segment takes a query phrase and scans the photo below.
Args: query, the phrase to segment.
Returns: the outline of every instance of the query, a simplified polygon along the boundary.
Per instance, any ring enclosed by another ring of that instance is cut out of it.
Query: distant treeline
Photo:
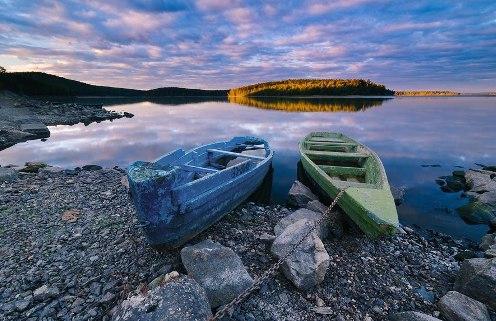
[[[423,90],[411,90],[409,91],[395,91],[395,95],[398,96],[458,96],[462,94],[458,92],[448,91],[443,91]]]
[[[41,72],[13,72],[9,73],[0,73],[0,90],[9,90],[16,93],[33,96],[65,96],[69,97],[80,96],[123,97],[135,97],[148,98],[168,96],[221,96],[226,97],[228,90],[207,90],[170,87],[159,88],[150,90],[142,90],[101,86],[92,85]]]
[[[229,97],[258,96],[337,96],[352,95],[375,96],[387,96],[394,95],[394,91],[388,89],[383,85],[375,83],[369,80],[357,79],[289,79],[288,80],[260,83],[232,89],[228,93]]]

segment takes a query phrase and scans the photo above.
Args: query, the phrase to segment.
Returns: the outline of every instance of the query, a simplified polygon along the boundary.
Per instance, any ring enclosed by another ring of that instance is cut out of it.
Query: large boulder
[[[470,192],[477,193],[484,193],[488,191],[496,191],[496,182],[495,173],[490,171],[479,170],[475,170],[471,169],[465,173],[465,179],[470,190]]]
[[[189,276],[196,280],[205,290],[210,303],[214,308],[229,302],[253,284],[254,280],[251,278],[238,255],[231,249],[210,240],[206,240],[194,245],[185,247],[181,251],[181,258]]]
[[[473,259],[465,260],[462,264],[456,280],[454,289],[459,292],[464,294],[485,304],[491,308],[496,310],[496,258],[490,259],[475,258]]]
[[[407,312],[402,312],[396,313],[390,316],[388,320],[395,321],[441,321],[441,320],[432,316],[422,313],[413,311],[409,311]]]
[[[147,292],[133,296],[122,302],[120,306],[115,309],[112,320],[117,321],[160,321],[164,320],[175,321],[193,321],[208,320],[212,315],[210,306],[204,290],[199,284],[189,277],[183,276],[169,281]]]
[[[478,200],[475,200],[464,205],[456,209],[457,210],[461,218],[469,224],[491,224],[492,220],[496,219],[496,207],[490,204],[484,203]]]
[[[304,207],[309,202],[314,200],[318,200],[318,197],[312,193],[310,189],[300,182],[296,180],[293,184],[289,192],[288,199],[288,204],[298,207]]]
[[[305,219],[312,222],[313,225],[318,221],[322,219],[323,214],[303,208],[302,208],[293,212],[289,215],[283,218],[276,224],[274,228],[274,232],[276,236],[280,235],[288,226],[300,220]],[[326,223],[323,221],[317,229],[319,237],[323,239],[327,238],[329,235],[329,230]]]
[[[314,200],[309,202],[305,205],[305,208],[310,210],[316,212],[324,214],[327,211],[328,207],[323,204],[318,200]]]
[[[487,308],[484,304],[456,291],[448,291],[440,300],[438,304],[439,309],[443,317],[448,321],[491,321]]]
[[[312,232],[305,239],[304,237],[313,227],[313,222],[305,219],[302,219],[290,225],[275,239],[271,248],[271,253],[279,259],[287,255],[294,246],[303,239],[303,241],[297,248],[294,253],[285,259],[281,267],[284,274],[297,288],[307,291],[323,281],[329,265],[330,260],[329,256],[316,232]]]

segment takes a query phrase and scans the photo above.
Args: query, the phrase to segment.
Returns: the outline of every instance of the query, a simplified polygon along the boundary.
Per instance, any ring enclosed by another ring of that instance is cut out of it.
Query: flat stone
[[[82,170],[89,171],[101,170],[102,168],[102,166],[91,164],[90,165],[86,165],[82,166]]]
[[[35,135],[41,137],[49,137],[50,135],[49,129],[48,129],[46,125],[40,122],[27,122],[29,123],[24,123],[19,125],[19,127],[20,131],[27,132]]]
[[[475,258],[473,259],[465,260],[461,265],[454,287],[455,290],[483,303],[493,309],[496,309],[496,258],[491,259]]]
[[[15,181],[18,177],[19,176],[17,171],[15,169],[11,168],[0,167],[0,182],[10,182]]]
[[[490,176],[492,176],[496,174],[493,172],[477,170],[470,169],[465,174],[465,178],[468,186],[472,192],[476,192],[496,191],[496,180]]]
[[[168,282],[156,288],[149,291],[145,294],[140,294],[133,296],[122,302],[123,303],[115,310],[111,320],[118,321],[160,321],[164,320],[173,321],[195,321],[208,320],[212,315],[211,310],[204,289],[196,282],[191,278],[183,276],[178,278],[172,279]]]
[[[291,205],[299,207],[303,207],[309,202],[314,200],[318,200],[318,197],[312,193],[310,189],[300,182],[299,181],[295,181],[292,186],[289,192],[288,199],[288,203]]]
[[[491,321],[487,308],[484,304],[456,291],[450,291],[443,296],[438,303],[439,308],[443,317],[448,321]]]
[[[409,312],[402,312],[396,313],[389,317],[389,321],[441,321],[441,320],[432,316],[419,312],[411,311],[407,311]]]
[[[323,281],[330,262],[329,256],[322,242],[315,231],[309,234],[294,252],[284,262],[281,267],[284,274],[298,289],[308,290],[314,287]],[[275,239],[271,248],[272,254],[278,258],[284,257],[309,231],[313,226],[313,222],[305,219],[302,219],[290,225]]]
[[[247,271],[238,255],[231,249],[208,239],[192,246],[184,247],[181,251],[181,258],[189,276],[196,280],[205,290],[210,303],[214,308],[229,302],[253,284],[253,280]]]

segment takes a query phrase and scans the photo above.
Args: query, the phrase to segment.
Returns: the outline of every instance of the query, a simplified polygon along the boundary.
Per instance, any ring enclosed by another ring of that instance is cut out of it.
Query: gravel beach
[[[122,180],[124,174],[121,169],[100,169],[90,166],[83,170],[63,170],[50,167],[40,169],[38,173],[20,173],[19,178],[0,184],[0,249],[1,257],[0,312],[4,320],[109,320],[113,309],[132,292],[144,287],[158,276],[174,270],[185,275],[178,250],[157,251],[148,246],[135,218],[133,206]],[[307,292],[299,291],[280,273],[234,311],[232,320],[381,320],[394,311],[417,310],[433,315],[437,315],[435,302],[452,288],[459,265],[454,256],[462,250],[472,249],[474,245],[433,232],[426,232],[422,235],[406,227],[405,232],[388,239],[371,240],[352,229],[348,230],[342,238],[325,240],[324,245],[330,257],[330,266],[324,281],[316,288]],[[188,243],[194,244],[208,238],[233,249],[240,257],[252,277],[259,275],[275,261],[270,252],[271,235],[277,222],[292,210],[280,205],[260,205],[248,202],[226,216],[216,224]]]

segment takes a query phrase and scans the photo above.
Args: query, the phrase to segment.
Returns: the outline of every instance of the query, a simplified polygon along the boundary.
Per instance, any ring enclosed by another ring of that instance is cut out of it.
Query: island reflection
[[[227,100],[231,103],[264,109],[278,110],[292,112],[355,112],[382,105],[384,101],[393,98],[372,97],[374,98],[354,98],[320,97],[316,98],[292,97],[257,97],[235,96],[230,96]]]

